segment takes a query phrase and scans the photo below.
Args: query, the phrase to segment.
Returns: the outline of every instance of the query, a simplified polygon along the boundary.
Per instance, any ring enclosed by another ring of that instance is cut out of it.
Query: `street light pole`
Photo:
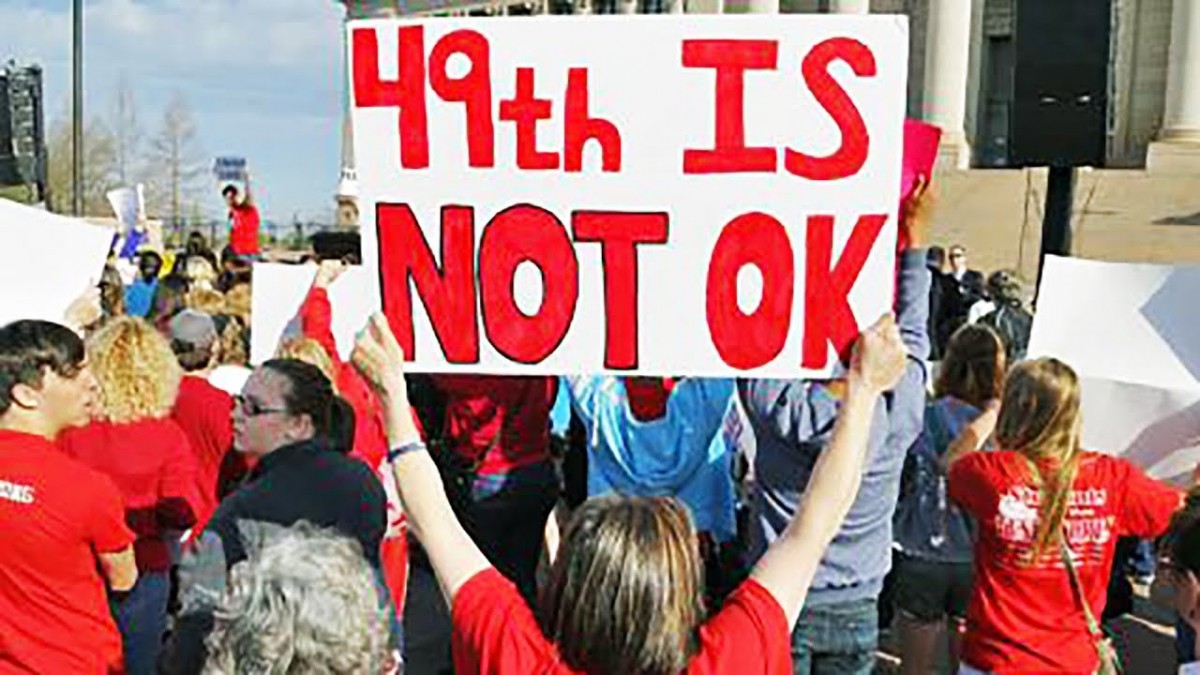
[[[83,0],[73,0],[73,56],[72,135],[73,140],[72,147],[72,190],[73,196],[72,213],[76,216],[83,216],[83,121],[82,109],[83,101],[82,65],[83,29]]]

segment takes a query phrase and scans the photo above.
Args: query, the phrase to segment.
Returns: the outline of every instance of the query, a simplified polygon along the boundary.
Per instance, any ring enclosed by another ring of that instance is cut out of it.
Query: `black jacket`
[[[381,483],[365,463],[340,453],[323,441],[306,441],[279,449],[263,457],[244,485],[221,503],[208,524],[208,529],[220,536],[229,568],[246,558],[246,550],[237,527],[238,520],[258,521],[287,526],[303,520],[358,540],[368,561],[375,567],[379,567],[379,547],[386,530],[386,494]]]

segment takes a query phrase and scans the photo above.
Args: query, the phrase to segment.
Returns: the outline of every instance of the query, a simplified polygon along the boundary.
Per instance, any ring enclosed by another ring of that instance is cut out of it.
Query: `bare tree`
[[[199,147],[196,124],[186,100],[177,92],[165,108],[159,132],[150,141],[147,155],[149,174],[149,189],[147,209],[154,215],[167,218],[177,228],[185,212],[185,205],[191,199],[198,198],[202,190],[202,179],[206,172],[203,156]]]
[[[84,172],[82,183],[84,214],[94,216],[111,216],[111,208],[107,201],[106,192],[116,187],[115,150],[114,136],[102,121],[94,119],[86,123],[83,136],[84,146]],[[47,141],[47,178],[49,197],[48,209],[62,213],[70,212],[74,197],[72,156],[73,146],[73,137],[68,115],[59,115],[52,126]]]
[[[116,176],[121,185],[126,186],[137,182],[140,155],[144,135],[138,120],[135,96],[126,75],[121,73],[113,104],[112,122],[115,145]]]

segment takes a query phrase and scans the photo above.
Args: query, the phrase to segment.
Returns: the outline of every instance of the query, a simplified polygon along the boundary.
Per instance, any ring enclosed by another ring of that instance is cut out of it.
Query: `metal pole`
[[[73,198],[72,213],[76,216],[83,216],[83,122],[82,107],[83,103],[82,60],[83,34],[83,0],[73,0],[73,55],[72,136],[72,161],[73,169],[72,178]]]
[[[1071,223],[1076,171],[1076,167],[1050,166],[1048,175],[1041,243],[1038,277],[1040,278],[1046,255],[1070,256],[1072,246],[1072,228]]]

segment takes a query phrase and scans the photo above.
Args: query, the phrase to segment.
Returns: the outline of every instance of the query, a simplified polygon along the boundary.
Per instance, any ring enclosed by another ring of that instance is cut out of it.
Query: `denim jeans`
[[[879,636],[877,600],[871,599],[805,607],[792,634],[793,674],[798,675],[870,675],[874,669]]]
[[[141,572],[136,584],[123,601],[116,606],[114,616],[122,637],[126,674],[131,675],[156,675],[157,663],[167,625],[167,609],[170,583],[168,572]]]
[[[1176,618],[1176,633],[1175,646],[1177,659],[1179,664],[1183,664],[1190,663],[1197,660],[1197,656],[1195,648],[1196,636],[1195,632],[1188,623],[1181,618]]]

